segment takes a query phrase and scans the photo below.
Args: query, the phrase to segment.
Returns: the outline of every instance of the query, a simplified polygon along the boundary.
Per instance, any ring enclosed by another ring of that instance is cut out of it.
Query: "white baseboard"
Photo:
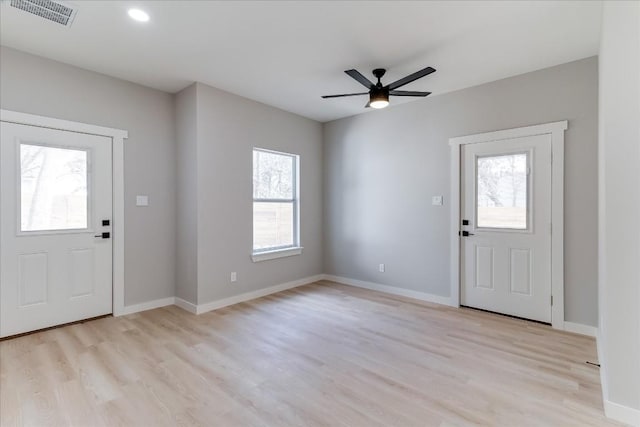
[[[417,291],[411,290],[370,282],[331,275],[324,275],[322,279],[347,285],[372,290],[390,294],[397,295],[433,303],[450,306],[457,306],[451,303],[451,298]]]
[[[117,316],[130,314],[171,305],[175,305],[193,314],[201,314],[210,311],[261,297],[286,290],[312,283],[323,279],[325,275],[316,275],[300,279],[241,294],[227,298],[197,305],[178,297],[171,297],[128,306],[125,307]]]
[[[615,403],[609,400],[608,384],[607,379],[606,364],[606,355],[604,352],[602,332],[599,328],[596,335],[596,341],[598,358],[600,365],[600,376],[602,391],[603,403],[605,416],[613,420],[618,421],[633,426],[640,426],[640,410]]]
[[[188,311],[195,314],[200,314],[232,305],[251,300],[286,290],[312,283],[323,279],[325,275],[316,275],[300,279],[241,294],[226,298],[212,301],[207,303],[195,305],[180,298],[175,298],[175,305]]]
[[[178,297],[176,297],[175,300],[175,304],[176,306],[185,310],[193,314],[197,314],[197,305]]]
[[[605,414],[608,418],[634,426],[640,426],[640,410],[629,407],[622,405],[606,400],[603,401]]]
[[[563,330],[569,332],[585,335],[592,337],[597,337],[597,328],[593,326],[570,322],[565,321],[563,324]]]
[[[167,297],[169,298],[164,298],[146,302],[138,304],[131,305],[123,307],[122,311],[117,314],[117,316],[131,314],[144,311],[167,306],[175,304],[175,297]]]

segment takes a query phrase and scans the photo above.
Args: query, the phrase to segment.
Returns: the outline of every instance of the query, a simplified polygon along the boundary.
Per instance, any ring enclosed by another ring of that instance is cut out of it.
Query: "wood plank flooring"
[[[547,326],[467,309],[455,309],[326,282],[320,282],[197,316],[172,306],[117,318],[107,317],[0,342],[0,425],[5,426],[75,425],[80,426],[366,426],[610,426],[621,425],[604,419],[598,368],[584,362],[597,362],[593,338],[556,331]]]

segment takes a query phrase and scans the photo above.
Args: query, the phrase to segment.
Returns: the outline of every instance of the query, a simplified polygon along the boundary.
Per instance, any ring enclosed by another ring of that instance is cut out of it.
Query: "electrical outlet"
[[[380,265],[379,263],[379,272],[385,272],[385,264],[381,263]]]
[[[231,282],[236,282],[237,280],[237,273],[235,272],[231,272],[230,279]]]
[[[443,196],[433,196],[432,199],[432,205],[438,206],[442,206],[443,204]]]
[[[136,198],[136,206],[143,207],[149,206],[149,197],[145,195],[137,195]]]

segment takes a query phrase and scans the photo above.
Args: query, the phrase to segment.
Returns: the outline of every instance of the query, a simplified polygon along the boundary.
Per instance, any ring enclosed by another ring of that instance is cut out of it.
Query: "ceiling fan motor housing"
[[[378,79],[378,83],[380,83],[380,79],[383,77],[387,70],[380,68],[372,70],[372,74]]]
[[[387,87],[383,87],[376,85],[371,88],[369,93],[370,97],[370,102],[372,102],[378,100],[384,100],[388,101],[389,99],[389,88]]]

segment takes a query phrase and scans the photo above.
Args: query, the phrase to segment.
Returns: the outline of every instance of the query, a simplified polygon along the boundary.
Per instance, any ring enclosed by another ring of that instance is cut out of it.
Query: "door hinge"
[[[551,306],[553,306],[553,296],[552,294],[550,298]]]

